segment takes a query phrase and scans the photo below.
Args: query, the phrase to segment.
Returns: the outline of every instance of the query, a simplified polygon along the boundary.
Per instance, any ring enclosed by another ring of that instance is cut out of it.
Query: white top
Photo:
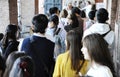
[[[85,30],[83,36],[83,38],[88,35],[91,34],[96,33],[100,34],[104,34],[110,30],[110,28],[108,24],[98,23],[94,23],[96,24],[93,24],[90,28]],[[103,38],[109,43],[107,44],[112,45],[114,41],[114,37],[115,35],[113,31],[112,30]]]
[[[87,27],[84,29],[87,29],[91,27],[95,22],[95,20],[88,19],[90,20],[86,21],[85,26]]]
[[[93,77],[113,77],[112,73],[108,67],[106,66],[101,65],[97,64],[95,64],[88,70],[87,75]]]
[[[85,7],[81,9],[84,10],[85,10],[86,16],[87,18],[90,11],[91,11],[92,5],[88,5]]]

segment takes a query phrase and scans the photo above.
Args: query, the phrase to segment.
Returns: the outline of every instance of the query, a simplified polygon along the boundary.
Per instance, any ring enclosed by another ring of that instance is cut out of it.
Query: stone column
[[[16,18],[18,18],[17,5],[17,0],[10,0],[8,1],[9,3],[9,13],[10,19],[10,23],[18,25],[18,19]]]
[[[8,0],[0,0],[0,33],[5,33],[6,26],[8,25],[10,21],[9,20],[9,7]]]
[[[35,0],[35,14],[38,14],[38,4],[39,6],[38,0]]]
[[[116,13],[117,13],[115,17],[116,17],[116,21],[115,30],[115,45],[114,58],[113,56],[114,60],[114,63],[116,68],[117,76],[118,77],[120,77],[120,0],[115,1],[117,0],[112,0],[117,2],[117,9]],[[115,7],[114,9],[116,9]]]
[[[111,10],[112,8],[111,13],[111,23],[110,23],[113,30],[114,30],[115,24],[116,15],[117,7],[117,0],[112,0],[112,5]]]

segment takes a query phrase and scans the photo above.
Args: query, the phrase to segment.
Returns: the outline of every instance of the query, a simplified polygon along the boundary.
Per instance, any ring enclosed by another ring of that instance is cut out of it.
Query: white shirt
[[[108,67],[106,66],[101,65],[97,64],[95,64],[88,70],[87,75],[93,77],[113,77],[112,73]]]
[[[88,35],[91,34],[96,33],[100,34],[104,34],[110,30],[110,28],[108,24],[98,23],[94,23],[96,24],[93,24],[90,28],[85,30],[83,36],[83,38]],[[111,44],[115,41],[114,40],[115,35],[113,31],[112,30],[103,38],[106,40],[109,45],[113,45]]]

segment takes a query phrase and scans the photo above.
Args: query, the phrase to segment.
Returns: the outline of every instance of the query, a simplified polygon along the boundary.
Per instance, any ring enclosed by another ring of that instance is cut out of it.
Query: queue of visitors
[[[71,3],[69,3],[67,9],[63,9],[61,12],[58,7],[50,7],[49,12],[49,16],[48,16],[44,14],[39,14],[35,15],[32,19],[32,24],[31,28],[33,32],[33,34],[29,37],[25,37],[22,41],[18,41],[17,35],[18,31],[18,26],[14,24],[9,24],[6,28],[5,34],[1,34],[0,41],[1,39],[0,46],[0,77],[117,77],[113,62],[112,55],[114,44],[114,40],[115,35],[113,29],[112,31],[110,24],[106,22],[109,18],[109,14],[108,12],[105,8],[101,8],[97,10],[95,8],[95,4],[93,4],[89,1],[87,1],[87,3],[86,7],[82,8],[74,6],[73,7]]]

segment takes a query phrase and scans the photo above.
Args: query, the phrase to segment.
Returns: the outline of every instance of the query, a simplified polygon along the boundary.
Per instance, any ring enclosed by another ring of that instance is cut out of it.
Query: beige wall
[[[35,4],[34,0],[21,0],[21,17],[22,27],[24,31],[25,26],[31,26],[32,25],[31,22],[32,19],[35,14],[35,8],[34,4]]]
[[[0,0],[0,33],[5,33],[5,29],[7,25],[8,25],[10,21],[9,20],[9,6],[8,8],[9,4],[8,6],[8,0]]]
[[[42,13],[43,15],[44,11],[44,0],[39,0],[39,13]]]

